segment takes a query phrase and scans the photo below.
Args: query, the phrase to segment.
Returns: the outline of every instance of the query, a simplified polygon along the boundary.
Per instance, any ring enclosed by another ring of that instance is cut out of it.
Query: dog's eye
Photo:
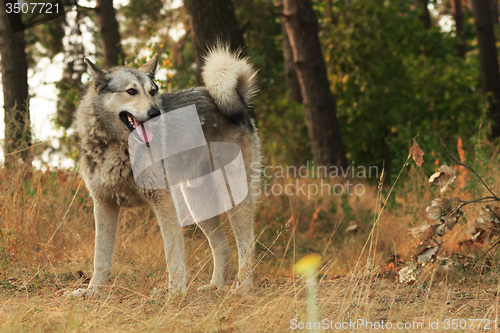
[[[150,93],[151,96],[155,96],[156,92],[155,90],[151,90]]]
[[[137,94],[137,90],[133,88],[129,89],[125,91],[130,95],[135,95]]]

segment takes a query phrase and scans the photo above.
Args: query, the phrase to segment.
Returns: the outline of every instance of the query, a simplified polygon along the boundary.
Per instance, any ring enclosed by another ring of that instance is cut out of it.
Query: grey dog
[[[168,189],[143,189],[135,183],[129,153],[128,138],[135,129],[151,119],[173,110],[194,104],[200,117],[204,135],[209,142],[230,142],[240,146],[245,168],[249,193],[244,200],[227,212],[230,224],[234,233],[238,252],[239,269],[235,287],[240,293],[248,293],[252,284],[252,262],[254,247],[254,218],[258,191],[254,182],[259,182],[261,157],[259,137],[254,121],[249,115],[256,89],[256,72],[247,60],[222,45],[217,45],[208,52],[202,72],[202,76],[205,86],[160,95],[154,77],[158,59],[156,55],[139,69],[116,67],[109,69],[100,68],[87,59],[93,83],[89,87],[76,112],[76,129],[80,142],[79,170],[93,199],[96,232],[93,276],[87,289],[79,289],[71,293],[72,296],[93,296],[103,292],[111,271],[120,208],[150,205],[154,211],[158,221],[163,239],[168,277],[168,287],[170,291],[185,291],[187,283],[187,272],[184,260],[184,243],[182,229],[176,215],[172,196]],[[230,248],[217,216],[197,223],[207,238],[213,255],[214,267],[211,283],[204,289],[223,288],[227,283],[229,272]]]

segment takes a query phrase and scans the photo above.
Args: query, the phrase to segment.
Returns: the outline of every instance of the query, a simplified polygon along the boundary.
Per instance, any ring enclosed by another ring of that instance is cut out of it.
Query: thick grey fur
[[[90,85],[76,112],[76,131],[80,141],[80,151],[79,170],[94,201],[96,233],[94,264],[94,272],[88,288],[74,291],[70,296],[93,296],[102,292],[107,282],[111,270],[119,213],[122,208],[150,205],[155,212],[162,234],[167,265],[169,291],[185,291],[187,284],[187,272],[184,261],[183,233],[177,217],[169,190],[146,190],[138,187],[134,181],[128,150],[128,138],[130,131],[119,117],[120,112],[127,111],[141,122],[148,121],[148,110],[155,107],[164,113],[189,105],[195,104],[202,122],[202,126],[207,142],[233,142],[241,148],[246,169],[249,193],[246,199],[227,214],[234,233],[238,249],[239,272],[234,286],[242,293],[248,293],[252,284],[252,260],[254,248],[254,219],[260,173],[260,144],[257,131],[244,108],[234,110],[233,115],[249,121],[238,122],[223,115],[206,87],[191,88],[161,95],[150,95],[153,90],[157,91],[157,87],[153,80],[157,62],[157,56],[138,70],[124,67],[118,67],[107,70],[97,67],[87,59],[94,84]],[[217,217],[197,224],[207,236],[214,259],[214,272],[208,289],[225,287],[228,279],[230,252],[228,243]],[[125,91],[132,87],[138,91],[137,95],[131,96]]]

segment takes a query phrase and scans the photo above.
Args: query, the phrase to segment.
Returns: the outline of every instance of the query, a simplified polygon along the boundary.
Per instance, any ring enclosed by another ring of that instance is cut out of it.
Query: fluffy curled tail
[[[202,72],[202,77],[205,84],[206,88],[214,100],[223,115],[229,118],[238,118],[247,113],[247,110],[253,106],[253,98],[257,92],[256,77],[257,73],[246,59],[241,57],[241,52],[232,52],[227,45],[219,43],[210,49],[204,59],[205,63]]]

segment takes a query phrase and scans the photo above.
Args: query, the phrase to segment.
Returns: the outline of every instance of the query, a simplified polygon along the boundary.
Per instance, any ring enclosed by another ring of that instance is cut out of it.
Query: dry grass
[[[429,321],[440,320],[439,329],[433,332],[445,331],[443,319],[495,319],[499,317],[498,255],[489,255],[489,265],[461,265],[448,270],[439,265],[429,265],[424,268],[416,284],[402,285],[395,282],[396,272],[401,263],[387,260],[396,253],[404,261],[409,260],[418,241],[408,236],[407,229],[425,219],[425,207],[437,193],[425,183],[425,177],[420,169],[408,168],[388,200],[388,191],[383,191],[379,200],[376,187],[368,187],[364,197],[315,197],[311,200],[301,197],[274,196],[262,197],[258,215],[254,290],[249,296],[238,296],[226,291],[203,292],[195,290],[210,280],[212,265],[210,251],[202,232],[193,225],[185,229],[187,264],[190,274],[190,285],[186,295],[171,295],[165,292],[165,268],[161,237],[151,209],[131,209],[122,211],[115,253],[114,270],[107,296],[94,300],[65,300],[62,296],[67,290],[85,285],[92,271],[94,228],[93,224],[92,201],[79,177],[71,172],[53,170],[45,173],[20,165],[16,172],[0,171],[0,260],[1,264],[0,291],[0,332],[93,331],[234,332],[275,332],[290,331],[290,319],[305,320],[305,297],[304,284],[293,272],[293,264],[304,255],[314,252],[322,255],[323,265],[318,275],[319,283],[318,298],[319,318],[340,322],[360,319],[397,322],[423,322],[425,332]],[[464,250],[454,244],[464,237],[478,207],[473,207],[465,212],[472,219],[457,227],[447,238],[447,255],[454,253],[482,253],[487,247]],[[375,210],[379,211],[387,199],[388,204],[376,227],[372,229]],[[233,256],[231,270],[233,278],[236,271],[235,241],[230,237]],[[345,230],[350,221],[356,221],[359,227],[357,232],[348,234]],[[477,189],[465,190],[457,183],[455,191],[472,196]]]

